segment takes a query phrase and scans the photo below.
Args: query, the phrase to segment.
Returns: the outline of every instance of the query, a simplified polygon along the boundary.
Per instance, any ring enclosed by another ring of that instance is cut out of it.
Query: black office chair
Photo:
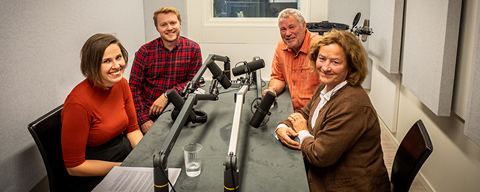
[[[50,192],[68,191],[66,185],[70,176],[67,171],[64,164],[61,146],[61,130],[62,126],[61,119],[61,112],[64,104],[62,104],[33,122],[28,125],[28,129],[34,139],[43,159],[47,172],[49,182]]]
[[[421,120],[418,120],[410,129],[406,135],[403,139],[396,153],[393,164],[392,168],[391,179],[391,192],[404,192],[409,191],[411,185],[418,172],[433,150],[433,146],[427,131]]]

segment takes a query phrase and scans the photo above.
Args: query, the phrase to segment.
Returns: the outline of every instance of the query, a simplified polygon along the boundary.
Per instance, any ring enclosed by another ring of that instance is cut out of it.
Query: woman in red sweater
[[[69,183],[72,191],[91,191],[114,166],[119,166],[129,153],[143,137],[138,126],[131,92],[127,81],[123,76],[128,58],[128,53],[116,37],[109,34],[95,34],[86,41],[81,51],[81,70],[86,79],[77,85],[67,97],[62,112],[62,148],[64,161],[67,171],[72,177]]]

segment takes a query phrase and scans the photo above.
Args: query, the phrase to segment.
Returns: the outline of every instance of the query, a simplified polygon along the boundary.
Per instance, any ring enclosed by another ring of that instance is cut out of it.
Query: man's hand
[[[275,96],[277,96],[277,94],[275,88],[271,87],[268,87],[268,88],[262,91],[262,96],[263,98],[268,91],[269,91],[275,94]],[[278,98],[274,98],[276,99]]]
[[[297,142],[291,139],[291,137],[296,137],[299,135],[295,131],[290,128],[286,127],[280,127],[282,128],[278,128],[276,132],[277,136],[281,142],[291,148],[296,149],[300,149],[301,145]]]
[[[150,108],[149,113],[149,115],[153,116],[160,115],[163,111],[168,103],[168,99],[167,99],[164,94],[157,98]]]
[[[147,133],[154,123],[152,120],[150,120],[141,125],[141,130],[143,133]]]

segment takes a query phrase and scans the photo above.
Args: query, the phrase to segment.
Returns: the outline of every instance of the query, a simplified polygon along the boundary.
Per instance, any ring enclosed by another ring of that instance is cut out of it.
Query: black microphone
[[[261,68],[265,67],[265,64],[263,59],[259,59],[250,62],[245,65],[233,68],[232,71],[233,75],[236,76],[244,74]]]
[[[185,102],[181,96],[173,89],[172,89],[167,92],[167,97],[170,102],[174,105],[178,112],[179,113],[183,106]],[[186,124],[190,121],[194,121],[196,117],[196,114],[192,111],[190,111],[190,116],[186,122],[185,124]],[[172,119],[176,120],[176,115],[174,118],[172,117]],[[173,110],[172,112],[172,116],[173,116]],[[177,115],[179,114],[175,114]]]
[[[256,128],[260,127],[259,126],[262,122],[264,118],[267,114],[270,115],[270,114],[269,110],[272,104],[275,100],[275,94],[269,91],[265,94],[265,95],[258,107],[252,118],[250,122],[250,125]]]
[[[369,19],[365,19],[364,22],[363,28],[362,31],[366,33],[362,33],[362,42],[366,42],[367,40],[367,38],[369,34]]]
[[[213,78],[218,80],[224,89],[226,89],[230,87],[231,86],[231,82],[230,81],[223,72],[216,64],[214,61],[207,63],[207,66],[211,72],[213,76]]]
[[[209,100],[213,101],[218,100],[218,96],[211,94],[196,94],[197,100]]]

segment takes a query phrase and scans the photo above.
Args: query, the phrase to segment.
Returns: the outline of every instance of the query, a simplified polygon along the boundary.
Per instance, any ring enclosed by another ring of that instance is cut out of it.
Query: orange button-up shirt
[[[319,35],[311,33],[307,30],[303,45],[297,54],[281,40],[278,42],[272,64],[272,70],[271,79],[276,79],[284,82],[288,85],[294,110],[295,112],[306,105],[311,98],[316,88],[320,83],[319,77],[315,71],[310,68],[310,61],[308,58],[308,51],[312,43],[321,37]]]

